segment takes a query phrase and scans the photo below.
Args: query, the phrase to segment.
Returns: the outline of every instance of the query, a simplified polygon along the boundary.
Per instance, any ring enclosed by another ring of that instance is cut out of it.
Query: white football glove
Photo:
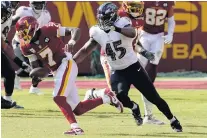
[[[24,68],[23,70],[28,73],[30,73],[30,72],[32,69],[32,67],[25,62],[23,62],[22,65]]]
[[[164,43],[166,44],[170,44],[171,43],[173,39],[173,35],[169,34],[161,37],[165,38],[164,39]]]

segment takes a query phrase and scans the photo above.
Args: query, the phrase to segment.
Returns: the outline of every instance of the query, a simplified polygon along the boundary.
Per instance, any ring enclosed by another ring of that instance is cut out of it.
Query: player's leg
[[[164,124],[164,122],[157,119],[153,116],[153,111],[152,113],[153,106],[154,105],[150,102],[142,95],[142,99],[144,103],[145,115],[143,122],[145,125],[145,123],[150,124],[156,124],[160,125]],[[156,52],[154,51],[152,51],[152,49],[154,50],[154,43],[153,43],[156,39],[154,35],[151,35],[143,31],[141,31],[141,34],[140,41],[145,49],[152,52]],[[156,65],[149,63],[147,59],[141,55],[138,55],[139,60],[143,68],[145,68],[149,74],[150,78],[153,80],[154,80],[157,73],[157,69]],[[155,57],[157,57],[156,54]]]
[[[30,88],[29,93],[32,94],[43,95],[44,94],[38,87],[38,86],[41,81],[36,81],[36,79],[34,78],[32,78],[32,84]],[[40,60],[39,59],[39,63],[41,67],[44,67],[42,64]]]
[[[97,98],[100,97],[101,97],[107,93],[104,92],[108,91],[109,88],[111,91],[110,78],[110,71],[109,66],[108,64],[105,56],[101,55],[100,58],[101,65],[102,65],[106,80],[108,88],[104,89],[98,89],[98,90],[94,88],[90,90],[86,91],[86,93],[84,99],[84,100]]]
[[[12,42],[12,46],[14,50],[14,54],[23,61],[24,61],[24,58],[19,47],[20,46],[18,42],[13,39]],[[22,71],[22,69],[18,67],[18,69],[15,69],[16,74],[15,77],[15,81],[14,88],[20,90],[22,89],[20,81],[20,76],[19,75]]]
[[[62,63],[58,69],[54,77],[54,86],[53,99],[54,101],[60,109],[63,114],[69,123],[72,128],[76,127],[78,128],[77,122],[73,113],[73,110],[70,104],[68,104],[67,100],[67,96],[69,93],[69,91],[65,88],[69,89],[67,86],[69,82],[74,84],[74,80],[71,82],[70,77],[70,75],[77,75],[77,74],[77,70],[73,70],[72,66],[73,66],[72,60],[66,61],[66,60],[62,62]],[[76,133],[81,132],[79,133],[82,134],[82,131],[79,131]],[[76,134],[75,132],[73,132],[74,136]],[[76,73],[76,74],[72,74],[75,73]]]
[[[1,73],[4,78],[4,80],[5,94],[4,99],[11,102],[15,102],[12,99],[13,89],[14,91],[14,85],[15,73],[11,66],[10,67],[10,63],[7,57],[2,53],[1,54],[1,62],[3,66],[2,67]],[[16,105],[15,104],[15,108],[23,108],[22,106]]]
[[[123,106],[132,110],[132,114],[135,120],[137,125],[142,125],[143,121],[141,117],[140,108],[139,110],[139,105],[133,101],[131,101],[131,100],[128,96],[128,94],[130,87],[131,84],[130,83],[126,81],[124,74],[120,71],[114,71],[111,75],[111,84],[112,92],[113,90],[116,94],[118,99],[122,102]]]
[[[131,71],[129,72],[132,72],[130,76],[129,74],[128,77],[132,79],[133,84],[145,97],[146,98],[152,103],[156,105],[159,110],[170,120],[172,128],[176,131],[178,132],[182,131],[182,128],[178,120],[173,116],[172,112],[171,112],[169,107],[165,100],[160,97],[153,84],[148,76],[146,72],[141,65],[138,62],[131,67],[133,67]],[[133,77],[136,75],[138,77]],[[139,81],[140,80],[142,81]]]
[[[76,115],[80,115],[104,103],[115,103],[115,101],[113,101],[113,98],[115,98],[115,93],[114,96],[109,95],[105,95],[104,97],[96,99],[91,100],[87,100],[83,102],[80,102],[76,86],[75,85],[75,81],[77,76],[78,70],[76,63],[72,60],[69,60],[68,63],[63,62],[59,68],[56,75],[55,76],[55,85],[54,96],[54,100],[61,110],[69,122],[71,127],[72,128],[64,133],[64,134],[75,135],[73,134],[78,135],[83,134],[83,131],[78,125],[74,115],[72,114],[75,113]],[[116,101],[117,104],[121,104],[117,99]]]
[[[153,39],[152,37],[153,41],[151,44],[150,48],[150,52],[154,53],[155,57],[155,60],[153,61],[151,61],[147,64],[146,68],[145,68],[148,74],[148,75],[153,83],[154,83],[155,79],[157,75],[157,69],[160,59],[161,59],[164,48],[164,39],[162,37],[162,33],[156,35],[154,35]]]
[[[153,41],[150,48],[150,52],[154,53],[155,55],[155,59],[154,61],[150,61],[147,65],[146,68],[145,68],[148,74],[148,75],[153,83],[154,83],[155,79],[157,75],[157,71],[158,65],[162,55],[164,48],[164,40],[161,36],[161,34],[156,34],[158,35],[154,35],[152,39]],[[152,105],[144,96],[142,97],[145,102],[146,110],[147,108],[146,114],[144,119],[144,123],[152,124],[156,124],[160,125],[164,124],[164,122],[156,119],[152,116]]]

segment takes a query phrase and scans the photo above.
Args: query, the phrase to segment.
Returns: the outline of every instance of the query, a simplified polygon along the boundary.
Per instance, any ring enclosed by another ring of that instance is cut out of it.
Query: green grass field
[[[90,138],[135,138],[139,137],[154,138],[164,138],[168,137],[189,138],[203,138],[207,137],[207,121],[206,117],[207,113],[207,90],[168,90],[159,90],[160,94],[169,104],[173,112],[179,119],[183,126],[184,133],[177,133],[173,132],[169,125],[169,121],[154,107],[154,113],[157,118],[164,120],[167,124],[162,126],[149,125],[145,125],[138,127],[135,123],[133,119],[129,110],[125,109],[124,114],[119,114],[113,107],[106,105],[101,106],[94,110],[83,115],[84,116],[77,117],[78,122],[81,127],[85,131],[85,135],[77,137]],[[67,137],[62,134],[65,130],[69,129],[69,126],[65,119],[57,107],[52,100],[52,89],[45,89],[45,96],[28,95],[28,90],[20,91],[15,91],[13,99],[18,100],[18,104],[22,105],[26,108],[22,110],[13,109],[7,110],[1,110],[1,114],[2,116],[1,120],[2,138],[63,138]],[[135,101],[139,103],[143,115],[144,112],[143,109],[143,105],[140,94],[134,88],[130,92],[130,97]],[[85,92],[84,88],[79,91],[82,100]]]

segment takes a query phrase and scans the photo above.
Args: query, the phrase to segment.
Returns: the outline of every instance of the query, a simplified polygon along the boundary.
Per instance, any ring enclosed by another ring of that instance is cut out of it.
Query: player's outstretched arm
[[[92,38],[90,38],[85,44],[73,57],[73,58],[77,64],[81,63],[87,56],[91,54],[93,50],[95,50],[98,46],[99,44]]]
[[[136,32],[134,28],[135,27],[128,26],[130,27],[125,27],[121,28],[114,26],[113,30],[120,33],[125,36],[130,38],[134,38],[136,36]]]
[[[60,27],[59,30],[59,35],[62,36],[71,36],[71,38],[65,46],[65,51],[68,52],[73,52],[73,48],[76,43],[80,38],[81,34],[81,32],[79,28],[71,27]]]

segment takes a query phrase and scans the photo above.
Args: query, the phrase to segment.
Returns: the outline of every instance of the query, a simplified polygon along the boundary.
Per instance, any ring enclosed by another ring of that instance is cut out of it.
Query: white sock
[[[111,103],[110,99],[108,95],[104,95],[102,98],[103,102],[103,104],[109,103],[107,104]]]
[[[177,119],[173,116],[172,120],[171,118],[170,121],[171,123],[175,121]]]
[[[78,124],[76,123],[72,123],[71,126],[72,130],[74,128],[79,128]]]
[[[4,99],[8,101],[12,101],[12,100],[11,96],[4,96]]]
[[[137,104],[133,103],[133,107],[132,110],[137,109]]]
[[[103,97],[105,94],[105,89],[102,89],[98,90],[94,90],[93,92],[93,96],[96,98]]]

